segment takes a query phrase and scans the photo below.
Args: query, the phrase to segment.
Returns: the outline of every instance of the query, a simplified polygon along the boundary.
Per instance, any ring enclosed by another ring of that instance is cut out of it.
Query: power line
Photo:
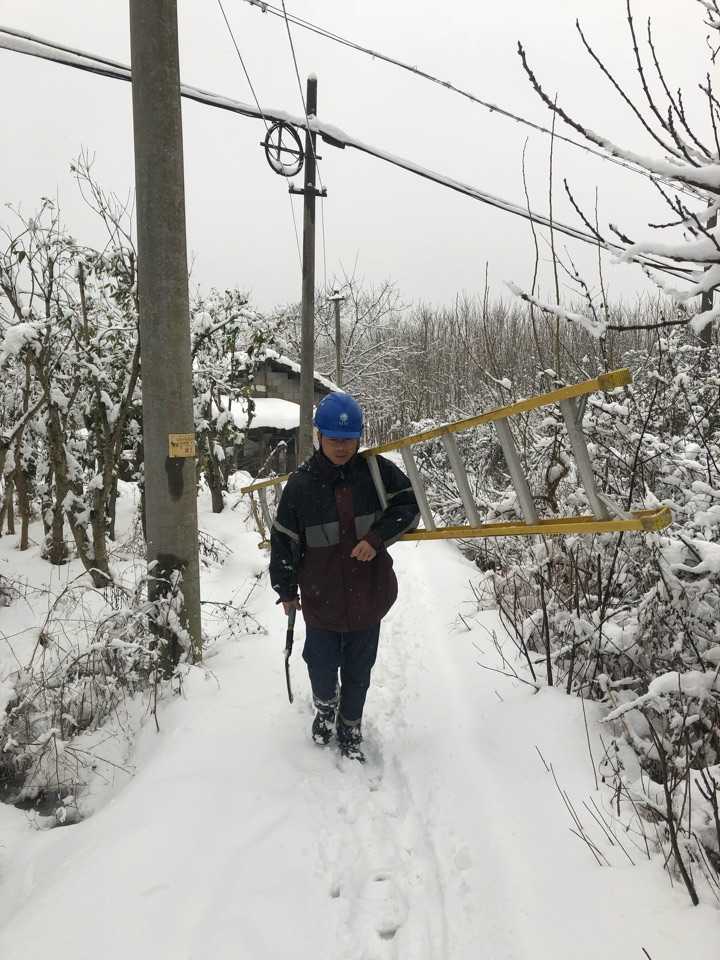
[[[222,0],[217,0],[221,12],[231,39],[242,67],[256,105],[261,115],[267,132],[269,125],[264,115],[244,61],[233,31],[223,5]]]
[[[289,194],[290,205],[292,216],[299,264],[301,270],[302,272],[302,256],[299,238],[298,228],[292,194]]]
[[[408,160],[374,147],[354,138],[339,128],[314,119],[311,123],[304,117],[299,117],[278,109],[265,109],[262,114],[256,107],[181,83],[181,97],[244,116],[260,119],[264,116],[274,121],[284,122],[302,129],[312,129],[327,143],[339,148],[353,148],[486,204],[548,228],[550,224],[549,218],[532,210],[453,179]],[[15,36],[16,32],[0,26],[0,48],[55,62],[95,74],[128,82],[132,79],[130,68],[124,64],[100,59],[89,54],[43,41],[38,38],[9,40],[1,35]],[[620,255],[626,252],[622,246],[553,219],[553,229],[572,238]],[[690,282],[697,271],[691,268],[671,265],[648,255],[634,255],[632,259],[640,264]]]
[[[321,193],[320,202],[321,215],[322,237],[323,260],[324,282],[324,286],[326,294],[328,289],[327,282],[327,271],[326,248],[326,234],[325,227],[324,204],[324,197]]]
[[[240,50],[230,23],[221,0],[217,0],[221,12],[230,36],[254,99],[255,103],[262,118],[267,133],[269,130],[269,124],[264,114]],[[302,263],[296,219],[292,196],[288,195],[294,230],[300,268],[302,269]]]
[[[474,94],[447,81],[443,80],[423,69],[350,40],[320,26],[295,15],[286,13],[284,1],[282,10],[263,0],[243,0],[248,4],[274,16],[282,18],[317,35],[414,74],[463,97],[480,106],[532,129],[562,141],[604,160],[654,181],[660,181],[689,196],[697,197],[694,193],[671,182],[664,178],[650,174],[641,168],[574,139],[543,126],[489,101],[484,100]]]
[[[283,14],[290,46],[291,53],[301,101],[308,129],[310,125],[305,98],[303,91],[293,40],[285,7],[285,1],[281,0],[282,4],[282,14]],[[322,192],[323,185],[312,136],[309,141],[315,162],[318,178]]]

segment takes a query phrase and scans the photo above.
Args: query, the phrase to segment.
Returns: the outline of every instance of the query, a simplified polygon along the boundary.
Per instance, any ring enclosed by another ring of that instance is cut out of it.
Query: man
[[[270,578],[287,615],[293,606],[302,610],[307,627],[303,657],[307,663],[316,713],[311,732],[316,743],[328,744],[335,730],[342,754],[363,762],[361,721],[372,668],[375,662],[381,621],[397,598],[397,582],[387,547],[402,535],[418,526],[418,507],[409,480],[391,461],[379,456],[377,460],[387,495],[387,509],[382,508],[366,459],[357,453],[363,429],[362,410],[347,393],[330,393],[317,406],[314,423],[319,436],[319,449],[291,475],[282,494],[271,534]]]

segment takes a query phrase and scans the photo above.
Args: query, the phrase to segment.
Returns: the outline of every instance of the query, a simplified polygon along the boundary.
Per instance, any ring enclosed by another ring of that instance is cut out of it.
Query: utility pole
[[[714,301],[714,291],[710,290],[701,294],[701,311],[706,312],[713,309]],[[708,323],[700,333],[700,339],[703,346],[709,348],[712,344],[712,323]],[[717,226],[717,213],[713,213],[709,218],[707,222],[707,230],[709,231]]]
[[[182,574],[181,622],[189,633],[194,659],[201,659],[201,631],[194,431],[181,112],[178,42],[177,0],[130,0],[130,32],[138,245],[138,291],[139,295],[147,551],[151,600],[167,595],[178,572]],[[173,667],[181,654],[176,635],[165,635],[165,669]]]
[[[312,454],[312,422],[314,399],[314,337],[315,253],[315,196],[327,194],[316,189],[316,135],[308,129],[306,133],[304,171],[304,186],[301,190],[290,185],[290,194],[304,194],[303,252],[302,263],[302,291],[300,417],[298,437],[298,464]],[[312,74],[307,80],[306,97],[306,109],[308,120],[315,119],[317,108],[317,78]]]
[[[341,294],[337,286],[333,292],[332,296],[327,299],[334,304],[335,316],[335,337],[336,367],[335,382],[338,387],[342,387],[342,350],[341,335],[340,312],[340,304],[345,301],[345,296]]]

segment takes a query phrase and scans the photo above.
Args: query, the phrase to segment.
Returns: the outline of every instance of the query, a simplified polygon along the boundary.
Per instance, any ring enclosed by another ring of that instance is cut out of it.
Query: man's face
[[[331,438],[321,434],[320,440],[322,453],[335,465],[344,465],[352,458],[359,448],[359,442],[357,439],[337,438]]]

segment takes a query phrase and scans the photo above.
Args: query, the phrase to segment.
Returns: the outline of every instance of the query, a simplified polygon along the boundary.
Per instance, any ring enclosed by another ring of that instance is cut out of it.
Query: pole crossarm
[[[248,117],[266,121],[286,123],[301,129],[310,130],[328,144],[343,149],[348,147],[367,154],[476,200],[593,246],[621,256],[626,253],[623,247],[596,235],[558,221],[502,198],[359,140],[334,125],[322,122],[313,117],[297,116],[276,108],[265,108],[261,111],[256,106],[238,101],[186,84],[181,84],[181,97]],[[0,48],[18,53],[52,61],[113,79],[131,81],[131,72],[127,65],[45,40],[33,35],[0,26]],[[669,264],[647,255],[633,255],[634,262],[683,280],[692,281],[695,272],[689,267]]]
[[[595,392],[618,389],[633,382],[631,372],[623,367],[583,382],[566,386],[417,434],[360,451],[360,455],[367,459],[380,502],[385,504],[386,496],[376,457],[383,453],[400,452],[419,505],[425,528],[400,536],[403,541],[447,539],[464,539],[541,535],[583,535],[622,532],[650,532],[662,530],[674,521],[668,506],[626,512],[596,488],[591,462],[582,430],[582,406],[575,402]],[[553,404],[559,405],[564,417],[570,443],[577,465],[579,479],[593,514],[568,517],[539,518],[508,423],[509,418]],[[489,423],[495,426],[517,497],[522,519],[479,523],[479,514],[455,440],[454,434]],[[437,527],[429,507],[425,489],[411,450],[413,446],[442,437],[468,520],[468,524]],[[268,488],[282,486],[289,478],[290,474],[254,482],[242,488],[240,492],[253,498],[256,492],[265,506]],[[263,539],[259,546],[268,546],[268,541]]]

